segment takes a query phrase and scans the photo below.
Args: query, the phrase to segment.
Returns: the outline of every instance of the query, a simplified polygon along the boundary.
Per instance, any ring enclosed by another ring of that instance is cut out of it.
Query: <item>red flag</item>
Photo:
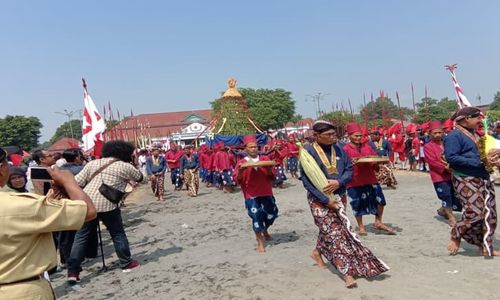
[[[100,149],[95,147],[96,143],[103,142],[102,134],[104,133],[106,126],[104,120],[101,116],[96,107],[90,95],[88,94],[87,87],[85,80],[82,77],[84,96],[84,109],[83,114],[82,135],[83,145],[84,151],[88,151],[94,148],[94,155],[100,156]]]

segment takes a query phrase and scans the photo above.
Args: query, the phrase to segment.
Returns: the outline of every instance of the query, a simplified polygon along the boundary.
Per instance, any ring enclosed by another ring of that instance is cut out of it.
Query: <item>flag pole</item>
[[[411,85],[412,98],[413,110],[413,123],[417,123],[416,104],[415,106],[415,104],[414,87],[412,82]]]

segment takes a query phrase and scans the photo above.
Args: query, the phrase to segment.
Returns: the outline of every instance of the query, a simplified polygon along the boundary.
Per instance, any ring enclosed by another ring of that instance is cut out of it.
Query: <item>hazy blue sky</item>
[[[410,83],[414,83],[417,97],[422,98],[426,84],[430,95],[436,98],[455,96],[448,73],[443,64],[459,63],[457,75],[467,96],[474,102],[477,95],[481,95],[483,103],[491,101],[493,94],[500,89],[500,1],[332,1],[274,1],[270,0],[234,1],[48,1],[0,1],[0,94],[2,106],[1,117],[7,114],[33,115],[39,117],[44,125],[42,141],[50,138],[66,117],[53,113],[63,109],[76,110],[83,106],[80,77],[85,77],[92,95],[99,109],[109,100],[115,108],[128,113],[132,107],[134,114],[209,108],[208,102],[225,90],[227,78],[234,75],[242,87],[263,88],[282,88],[292,91],[298,112],[305,116],[314,116],[316,104],[304,101],[307,94],[330,93],[322,102],[323,110],[348,97],[357,108],[362,102],[362,95],[385,89],[393,99],[395,91],[399,91],[404,105],[411,106]]]

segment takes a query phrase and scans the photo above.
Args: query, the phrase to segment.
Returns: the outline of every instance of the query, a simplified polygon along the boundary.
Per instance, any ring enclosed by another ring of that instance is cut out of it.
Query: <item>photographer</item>
[[[70,172],[49,168],[48,172],[56,185],[61,186],[65,189],[71,200],[65,199],[55,200],[45,196],[24,193],[20,194],[4,192],[3,190],[9,178],[9,171],[6,152],[0,148],[0,196],[0,219],[5,220],[0,228],[0,299],[55,299],[54,295],[49,282],[39,275],[57,265],[57,257],[52,236],[52,231],[69,230],[78,230],[84,222],[88,222],[96,217],[96,211],[90,197],[78,186]]]
[[[94,160],[86,164],[83,169],[75,178],[78,183],[91,198],[97,210],[97,219],[86,223],[83,226],[76,234],[71,251],[70,257],[68,261],[68,284],[75,284],[80,281],[79,274],[82,271],[81,264],[85,256],[85,252],[88,242],[88,238],[91,231],[99,220],[103,222],[110,234],[121,266],[124,272],[128,272],[139,266],[139,263],[131,258],[131,254],[127,237],[124,230],[120,209],[118,204],[121,199],[109,199],[103,195],[103,187],[113,190],[118,193],[123,193],[128,182],[132,180],[137,181],[142,181],[143,177],[142,173],[132,165],[134,147],[129,143],[120,140],[106,142],[102,149],[102,159]]]

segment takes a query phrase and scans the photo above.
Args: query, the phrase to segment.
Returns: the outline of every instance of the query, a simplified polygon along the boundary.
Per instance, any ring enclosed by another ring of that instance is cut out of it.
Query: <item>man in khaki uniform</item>
[[[50,283],[39,275],[57,265],[57,258],[51,231],[78,230],[84,222],[90,221],[96,217],[96,210],[90,198],[78,185],[69,171],[62,171],[58,169],[48,169],[49,173],[57,185],[64,187],[70,199],[56,200],[30,193],[15,193],[3,191],[9,176],[8,164],[6,159],[7,153],[0,147],[0,299],[4,300],[13,299],[55,299]]]

